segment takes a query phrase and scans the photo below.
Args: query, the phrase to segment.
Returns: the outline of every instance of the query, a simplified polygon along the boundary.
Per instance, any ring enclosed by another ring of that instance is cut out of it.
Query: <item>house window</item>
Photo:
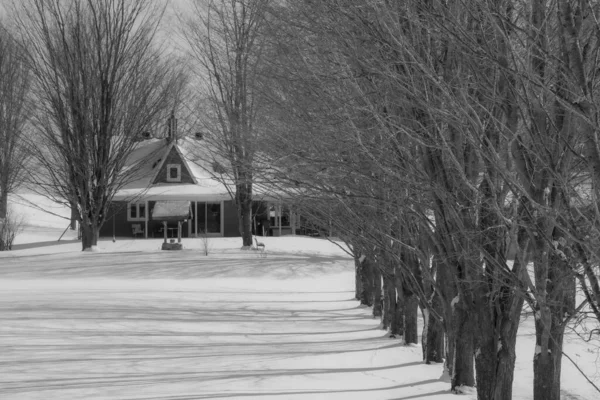
[[[181,180],[181,165],[179,164],[168,164],[167,167],[167,182],[180,182]]]
[[[279,205],[272,205],[269,210],[270,222],[272,227],[279,227],[280,225],[283,227],[289,227],[291,224],[291,217],[289,208],[285,206]]]
[[[145,221],[146,219],[146,208],[145,203],[129,203],[128,206],[128,221]]]

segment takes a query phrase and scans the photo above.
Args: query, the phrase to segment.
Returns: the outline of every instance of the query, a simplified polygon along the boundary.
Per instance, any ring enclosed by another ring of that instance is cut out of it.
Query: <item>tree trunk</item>
[[[494,392],[495,378],[495,366],[497,347],[497,341],[492,328],[490,333],[490,321],[484,321],[477,319],[477,328],[478,332],[474,335],[478,337],[477,345],[475,353],[475,359],[477,395],[478,400],[492,400],[491,394]],[[487,312],[487,309],[482,312]]]
[[[96,226],[90,225],[86,223],[82,223],[82,251],[90,249],[94,246],[98,246],[97,245],[99,234],[99,228]]]
[[[10,249],[9,243],[7,243],[7,229],[8,225],[5,226],[6,223],[8,203],[8,194],[4,186],[0,188],[0,251],[5,251]]]
[[[523,297],[518,295],[508,286],[501,287],[501,293],[497,295],[498,298],[494,307],[486,307],[485,300],[477,312],[476,318],[471,318],[476,321],[475,340],[477,347],[475,358],[478,400],[512,400],[512,390],[514,375],[514,369],[516,357],[515,349],[520,315],[523,304]],[[519,259],[514,262],[514,268],[518,268]]]
[[[247,201],[242,207],[242,211],[243,229],[242,233],[243,243],[243,247],[246,248],[246,247],[250,248],[253,244],[252,231],[252,212],[251,201]]]
[[[453,312],[451,302],[457,295],[457,291],[451,269],[450,265],[439,256],[434,256],[432,262],[436,264],[434,268],[436,272],[436,287],[440,294],[440,314],[443,319],[442,323],[445,336],[445,366],[450,376],[453,375],[455,347],[456,343],[456,337],[453,320]]]
[[[239,231],[243,241],[243,245],[242,249],[249,249],[253,246],[252,227],[252,200],[251,185],[247,184],[236,185],[236,194],[239,225]]]
[[[418,311],[419,305],[417,295],[404,286],[404,344],[418,344]]]
[[[77,222],[79,214],[78,207],[76,203],[71,203],[70,209],[71,207],[70,227],[71,230],[76,230],[77,228]]]
[[[468,386],[472,387],[475,385],[474,374],[474,360],[473,356],[474,352],[473,333],[474,327],[471,319],[465,309],[457,303],[454,310],[453,322],[453,337],[454,341],[453,350],[453,362],[451,380],[451,386],[452,390],[456,390],[460,386]]]
[[[395,315],[392,322],[391,330],[390,334],[395,337],[399,336],[403,336],[404,332],[404,309],[403,302],[402,283],[402,279],[401,274],[399,270],[400,266],[395,266],[394,285],[394,289],[396,300]]]
[[[374,276],[373,265],[369,258],[364,258],[362,264],[362,274],[361,278],[362,280],[362,289],[361,304],[369,306],[369,307],[373,306],[373,284]]]
[[[536,349],[534,357],[534,400],[559,400],[563,341],[566,323],[574,313],[575,307],[576,290],[575,279],[568,265],[556,255],[552,254],[548,259],[549,268],[548,275],[548,301],[551,319],[549,327],[543,318],[536,318]],[[544,346],[542,345],[544,337],[548,337],[547,344],[547,352],[543,351]]]
[[[500,325],[501,333],[497,331],[492,319],[488,317],[487,321],[477,318],[476,338],[477,347],[475,355],[476,376],[478,400],[512,400],[512,388],[514,373],[516,335],[518,328],[519,315],[523,300],[515,299],[515,312],[513,321],[504,318],[494,321]],[[487,308],[484,312],[491,312]]]
[[[515,349],[520,316],[524,300],[523,296],[516,293],[510,280],[496,288],[496,305],[491,309],[485,306],[480,312],[492,313],[492,320],[487,322],[488,329],[480,329],[484,322],[478,322],[478,340],[482,355],[476,359],[476,368],[478,397],[482,399],[501,400],[512,400],[512,390],[516,357]],[[521,227],[517,237],[517,252],[512,270],[515,278],[523,273],[527,266],[527,254],[529,243],[527,231]],[[494,282],[503,282],[502,278],[498,275]],[[502,311],[498,316],[496,310]]]
[[[8,192],[5,187],[1,187],[3,188],[0,188],[0,219],[4,219],[7,217],[8,209]]]
[[[394,276],[388,270],[383,276],[383,309],[382,328],[386,330],[390,329],[393,323],[395,317],[396,309],[396,292],[394,282]]]
[[[487,180],[481,186],[484,196],[480,213],[480,226],[482,238],[485,269],[473,282],[485,282],[484,286],[469,284],[473,298],[469,312],[475,324],[474,335],[477,396],[482,400],[510,400],[512,396],[512,389],[514,373],[516,339],[523,302],[523,296],[516,294],[519,283],[519,276],[525,274],[527,261],[522,259],[522,250],[526,251],[528,239],[525,229],[520,229],[517,236],[518,252],[510,276],[506,272],[510,270],[506,264],[505,254],[507,253],[506,244],[508,233],[502,226],[502,222],[495,211],[495,196]]]
[[[512,400],[512,389],[514,378],[514,372],[516,357],[515,349],[518,327],[518,316],[515,321],[512,321],[516,326],[510,329],[510,334],[504,336],[504,340],[502,337],[500,343],[505,343],[497,353],[495,386],[492,399],[495,400]],[[523,299],[519,300],[522,309]]]
[[[427,316],[428,319],[427,326],[425,348],[425,356],[424,358],[427,365],[433,362],[438,363],[443,362],[444,354],[444,332],[442,322],[434,317],[433,313],[429,312]],[[432,302],[432,307],[439,315],[443,315],[441,308],[441,302],[438,294],[435,292]]]
[[[373,317],[382,317],[382,275],[379,266],[372,264],[373,272]]]
[[[360,301],[363,297],[363,277],[362,279],[363,271],[363,267],[360,256],[354,255],[355,273],[355,299]]]
[[[430,310],[426,308],[421,308],[421,310],[423,321],[423,326],[421,334],[421,339],[422,357],[423,361],[425,361],[427,357],[427,344],[428,330]]]
[[[539,346],[536,346],[536,353],[533,360],[534,374],[534,400],[560,400],[560,384],[564,328],[553,322],[551,332],[551,339],[548,346],[548,352],[544,355]],[[536,332],[537,330],[537,320],[536,322]]]

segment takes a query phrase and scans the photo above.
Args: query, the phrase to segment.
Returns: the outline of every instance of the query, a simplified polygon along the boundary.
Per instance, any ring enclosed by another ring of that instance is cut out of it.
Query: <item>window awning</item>
[[[189,219],[191,214],[190,211],[190,201],[157,201],[154,206],[152,213],[152,220],[171,221],[175,220],[179,221],[182,220]]]

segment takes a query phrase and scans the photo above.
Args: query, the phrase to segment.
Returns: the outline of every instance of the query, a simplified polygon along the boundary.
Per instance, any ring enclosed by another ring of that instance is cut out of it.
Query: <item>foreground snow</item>
[[[419,347],[403,347],[399,341],[386,338],[366,309],[353,300],[352,262],[342,251],[320,239],[267,238],[267,258],[258,257],[257,251],[239,251],[239,240],[214,239],[215,254],[204,257],[199,251],[163,252],[156,250],[138,251],[146,247],[156,247],[161,241],[125,240],[102,242],[103,253],[82,253],[71,244],[12,252],[1,268],[0,299],[4,321],[0,328],[2,338],[0,398],[15,399],[133,399],[284,398],[329,399],[450,398],[448,383],[440,380],[442,367],[423,365]],[[284,251],[295,243],[302,244],[300,250]]]
[[[97,252],[82,253],[78,242],[56,243],[57,237],[48,236],[42,245],[36,244],[28,226],[18,251],[0,253],[0,307],[3,320],[0,326],[0,399],[157,399],[180,400],[205,399],[417,399],[444,400],[457,399],[449,391],[449,384],[442,376],[442,365],[423,365],[420,347],[404,347],[399,340],[386,338],[369,312],[354,300],[353,262],[341,249],[322,239],[293,237],[264,238],[268,257],[260,257],[257,251],[240,251],[240,238],[209,239],[209,256],[203,256],[204,241],[185,238],[183,252],[160,251],[161,240],[123,239],[100,241]],[[519,331],[514,399],[532,399],[533,320],[528,318]],[[570,335],[565,351],[598,383],[597,344],[587,344]],[[595,399],[598,395],[566,359],[563,366],[564,399]],[[459,398],[474,399],[473,393]]]

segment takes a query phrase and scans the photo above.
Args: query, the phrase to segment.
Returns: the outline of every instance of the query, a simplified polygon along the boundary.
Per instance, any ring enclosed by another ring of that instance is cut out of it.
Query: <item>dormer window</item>
[[[179,164],[167,164],[167,182],[181,182],[181,165]]]

